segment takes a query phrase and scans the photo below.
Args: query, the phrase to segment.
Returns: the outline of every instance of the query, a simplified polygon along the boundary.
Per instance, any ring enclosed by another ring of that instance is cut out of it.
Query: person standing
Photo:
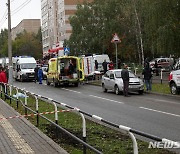
[[[72,62],[72,60],[70,60],[69,63],[69,69],[68,67],[69,71],[69,74],[70,78],[73,78],[73,74],[75,70],[75,68]]]
[[[8,82],[7,76],[6,75],[5,68],[2,68],[0,72],[0,83],[2,84],[3,90],[5,97],[5,99],[8,99],[7,86],[6,85]]]
[[[98,63],[96,59],[95,62],[95,71],[98,71]]]
[[[121,75],[123,82],[123,92],[125,97],[129,97],[128,93],[129,81],[129,72],[127,68],[129,67],[126,65],[124,65],[124,69],[121,71]]]
[[[38,70],[38,76],[39,84],[42,84],[43,73],[42,68],[41,66]]]
[[[38,69],[39,69],[37,64],[34,70],[35,75],[35,79],[34,82],[36,83],[38,80]]]
[[[114,69],[114,65],[112,61],[110,61],[109,66],[109,70],[113,70]]]
[[[152,89],[151,82],[152,74],[152,70],[149,66],[149,64],[146,64],[145,68],[143,70],[142,74],[144,75],[144,79],[146,87],[146,91],[151,91]]]
[[[105,59],[103,63],[102,63],[104,74],[107,72],[107,63]]]

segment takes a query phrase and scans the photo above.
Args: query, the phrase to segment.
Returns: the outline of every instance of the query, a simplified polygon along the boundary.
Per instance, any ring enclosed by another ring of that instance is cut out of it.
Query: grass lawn
[[[133,153],[132,141],[129,136],[120,132],[105,126],[96,123],[87,119],[86,118],[87,134],[87,143],[106,154],[129,154]],[[82,147],[79,143],[68,136],[63,132],[59,131],[56,134],[56,128],[51,124],[42,118],[40,118],[39,125],[39,129],[54,140],[56,142],[63,148],[68,152],[71,154],[79,154],[83,153]],[[82,120],[79,114],[72,112],[61,112],[57,114],[59,118],[58,123],[60,126],[64,128],[78,137],[82,139]],[[140,154],[172,154],[173,152],[161,149],[149,149],[148,147],[148,143],[145,142],[137,139],[139,151]],[[43,101],[39,101],[39,113],[44,112],[53,111],[54,109],[53,105]],[[35,100],[32,96],[28,97],[28,105],[31,109],[35,110]],[[27,119],[31,121],[35,126],[36,124],[36,116],[32,116],[34,117],[28,117]],[[20,103],[19,102],[19,106],[17,110],[22,114],[24,114],[24,109]],[[12,106],[16,109],[17,108],[16,101],[12,101],[11,105],[8,100],[7,103]],[[53,121],[55,121],[54,118],[54,114],[47,114],[49,115],[44,115]],[[87,153],[93,153],[92,151],[88,150]],[[58,108],[58,110],[62,110],[64,108]],[[27,114],[31,114],[30,110]]]
[[[155,92],[165,94],[171,94],[170,89],[168,84],[152,84],[152,92]]]

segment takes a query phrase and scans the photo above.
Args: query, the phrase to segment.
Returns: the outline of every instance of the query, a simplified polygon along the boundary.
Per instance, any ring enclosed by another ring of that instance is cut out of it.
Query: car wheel
[[[114,90],[115,94],[118,95],[120,94],[120,91],[117,85],[115,85]]]
[[[46,84],[49,85],[50,85],[50,83],[47,79],[46,81]]]
[[[142,95],[144,91],[143,90],[139,90],[138,92],[141,96]]]
[[[174,95],[176,95],[178,92],[177,85],[176,87],[175,83],[172,83],[170,86],[171,93]]]
[[[107,92],[107,90],[104,85],[103,83],[102,86],[103,92]]]

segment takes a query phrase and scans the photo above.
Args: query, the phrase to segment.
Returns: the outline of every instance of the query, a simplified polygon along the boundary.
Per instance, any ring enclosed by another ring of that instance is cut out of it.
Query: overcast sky
[[[11,0],[11,15],[12,13],[11,20],[11,26],[12,28],[16,26],[24,19],[41,19],[41,0]],[[7,5],[6,7],[7,0],[0,0],[0,29],[7,28],[8,28],[7,10]]]

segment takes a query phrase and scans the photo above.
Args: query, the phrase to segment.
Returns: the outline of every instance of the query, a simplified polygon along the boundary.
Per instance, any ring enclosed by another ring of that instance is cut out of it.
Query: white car
[[[114,91],[117,95],[121,93],[119,92],[123,92],[123,81],[121,77],[121,73],[122,69],[117,69],[113,70],[110,70],[105,73],[102,77],[102,87],[104,92],[108,92],[106,91],[110,90]],[[135,91],[139,93],[139,94],[143,94],[144,90],[144,85],[142,80],[134,75],[132,72],[129,72],[129,78],[130,76],[129,85],[129,91]]]
[[[169,76],[169,84],[171,93],[174,94],[174,95],[179,93],[180,91],[180,69],[178,70],[172,71]]]

